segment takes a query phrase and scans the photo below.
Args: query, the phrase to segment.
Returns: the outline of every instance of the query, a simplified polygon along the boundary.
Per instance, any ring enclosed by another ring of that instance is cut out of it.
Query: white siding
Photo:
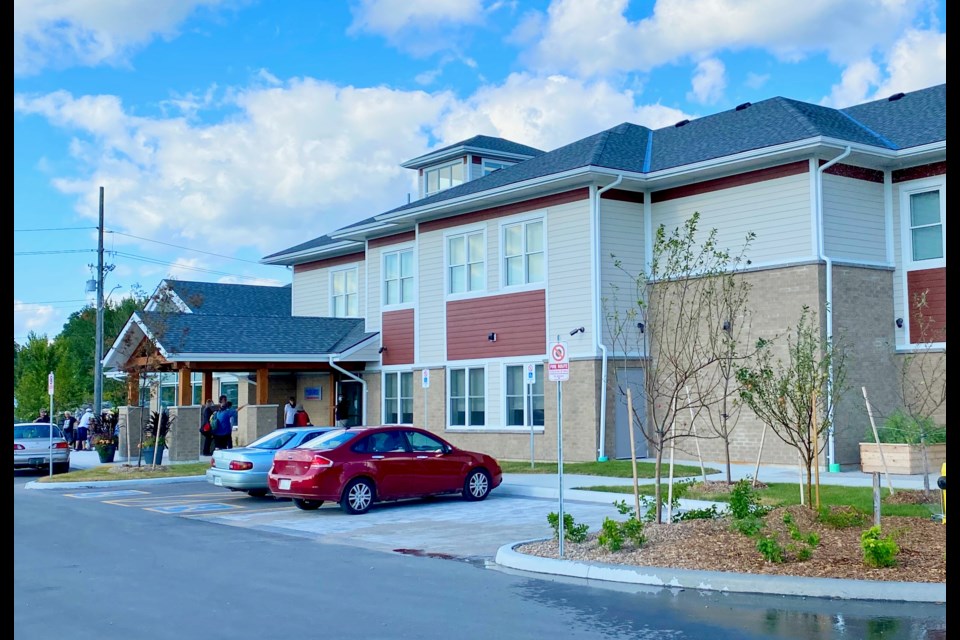
[[[504,426],[502,412],[502,401],[501,396],[503,368],[500,361],[491,361],[487,364],[486,371],[486,390],[485,417],[486,427],[491,428],[500,428]]]
[[[900,317],[907,320],[909,316],[906,301],[906,287],[902,246],[902,224],[900,203],[901,199],[901,183],[894,183],[892,187],[893,235],[893,259],[896,266],[893,280],[894,312],[895,317]],[[906,322],[903,329],[895,329],[897,347],[904,346],[907,342],[906,330],[907,326]]]
[[[382,305],[381,294],[381,261],[382,247],[376,247],[372,248],[368,246],[366,253],[366,261],[367,271],[365,279],[367,293],[365,297],[366,305],[366,332],[379,332],[381,328],[381,309]]]
[[[593,325],[593,317],[591,227],[589,203],[587,199],[548,208],[545,218],[547,231],[546,236],[548,270],[547,277],[547,343],[554,341],[559,333],[562,341],[568,341],[568,351],[571,357],[595,355],[596,336]],[[581,325],[586,331],[571,338],[569,331]]]
[[[329,314],[329,268],[318,268],[293,274],[291,295],[292,301],[292,316],[310,316],[323,317]]]
[[[753,231],[756,236],[745,256],[752,261],[753,267],[812,257],[812,240],[809,174],[801,174],[759,182],[653,204],[653,229],[663,224],[668,231],[681,226],[695,211],[700,213],[699,234],[703,239],[714,228],[718,229],[717,242],[720,249],[738,253],[743,246],[746,235]]]
[[[603,330],[603,342],[609,348],[613,348],[612,335],[607,317],[619,308],[621,316],[625,310],[636,306],[636,284],[633,278],[641,274],[644,268],[645,236],[642,204],[600,199],[600,251],[599,260],[601,279],[601,305],[599,322]],[[621,262],[621,268],[616,267],[616,261]]]
[[[444,229],[418,233],[418,301],[417,305],[418,321],[418,334],[415,339],[419,349],[419,362],[434,363],[446,361],[445,336],[445,306],[444,275],[445,271],[444,256]]]
[[[835,260],[861,261],[880,264],[886,262],[886,247],[884,219],[883,184],[826,174],[823,179],[824,247],[826,255]]]

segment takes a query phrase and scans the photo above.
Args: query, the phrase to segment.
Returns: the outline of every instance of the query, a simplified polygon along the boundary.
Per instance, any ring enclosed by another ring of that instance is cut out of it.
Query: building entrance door
[[[635,452],[637,458],[645,458],[648,454],[647,442],[640,429],[639,420],[645,420],[645,403],[643,399],[644,370],[639,368],[618,369],[616,374],[617,378],[615,422],[616,422],[615,439],[615,457],[619,459],[630,459],[631,453],[626,392],[627,387],[631,389],[632,403],[634,414],[634,432]]]
[[[363,404],[363,385],[357,381],[349,380],[341,380],[339,383],[339,389],[338,394],[343,396],[348,408],[347,413],[347,427],[364,425]]]

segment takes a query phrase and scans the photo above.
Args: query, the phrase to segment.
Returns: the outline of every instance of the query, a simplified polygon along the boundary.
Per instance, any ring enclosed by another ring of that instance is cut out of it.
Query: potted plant
[[[102,418],[94,418],[93,427],[92,443],[98,454],[101,463],[112,463],[114,459],[119,442],[119,438],[116,430],[117,420],[117,416],[109,412],[105,412]]]
[[[145,464],[158,465],[162,464],[163,452],[167,445],[167,437],[171,428],[171,422],[168,412],[164,410],[163,412],[152,412],[149,422],[144,428],[139,446],[140,450],[140,461]]]
[[[886,419],[874,438],[872,427],[867,429],[866,442],[860,442],[861,467],[863,472],[884,472],[884,461],[887,473],[913,475],[925,473],[925,468],[938,468],[946,459],[945,441],[947,428],[943,425],[937,425],[931,417],[913,418],[899,408]],[[926,455],[927,464],[923,461]]]

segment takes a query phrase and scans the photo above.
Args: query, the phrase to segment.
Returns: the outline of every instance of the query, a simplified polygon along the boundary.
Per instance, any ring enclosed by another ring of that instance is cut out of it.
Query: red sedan
[[[449,494],[461,494],[465,500],[480,501],[502,482],[502,471],[497,461],[489,455],[459,449],[429,431],[409,426],[381,426],[377,427],[356,427],[328,432],[296,448],[278,451],[268,474],[268,485],[273,496],[292,498],[298,509],[315,510],[327,501],[338,502],[343,510],[351,514],[365,513],[376,502]]]

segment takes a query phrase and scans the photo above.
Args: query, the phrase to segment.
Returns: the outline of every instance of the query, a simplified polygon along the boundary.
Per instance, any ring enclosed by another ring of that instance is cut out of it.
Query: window
[[[941,218],[940,190],[934,190],[909,194],[910,238],[913,262],[944,258],[943,233]]]
[[[425,170],[423,178],[424,182],[424,191],[425,195],[430,195],[461,184],[464,182],[464,165],[461,159],[456,162],[443,166]]]
[[[525,379],[525,365],[510,365],[506,367],[505,395],[506,417],[506,426],[520,427],[529,426],[544,426],[544,366],[538,363],[535,367],[535,382],[531,385],[527,385]],[[526,404],[528,423],[524,423],[524,403]]]
[[[203,403],[202,394],[202,384],[198,383],[192,383],[192,405],[200,405]]]
[[[507,286],[544,282],[544,261],[543,220],[537,220],[504,226],[503,252],[504,258],[504,281]]]
[[[229,383],[225,382],[221,382],[220,387],[220,395],[226,395],[227,399],[232,403],[234,407],[238,407],[238,383],[234,382]]]
[[[448,277],[449,282],[448,293],[459,293],[484,290],[484,239],[482,231],[448,237],[447,241]]]
[[[487,175],[501,169],[511,166],[512,163],[488,160],[484,159],[482,162],[482,175],[486,176]]]
[[[450,369],[449,413],[451,426],[483,426],[485,422],[485,370],[481,368]]]
[[[160,389],[160,401],[161,409],[176,405],[176,395],[177,385],[162,385]]]
[[[384,382],[384,408],[383,412],[384,424],[413,424],[413,372],[388,372],[383,374]]]
[[[384,254],[384,305],[393,305],[413,302],[414,267],[413,250],[398,251]]]
[[[338,318],[359,316],[358,273],[358,269],[357,267],[331,272],[331,302],[330,307],[332,316]]]

